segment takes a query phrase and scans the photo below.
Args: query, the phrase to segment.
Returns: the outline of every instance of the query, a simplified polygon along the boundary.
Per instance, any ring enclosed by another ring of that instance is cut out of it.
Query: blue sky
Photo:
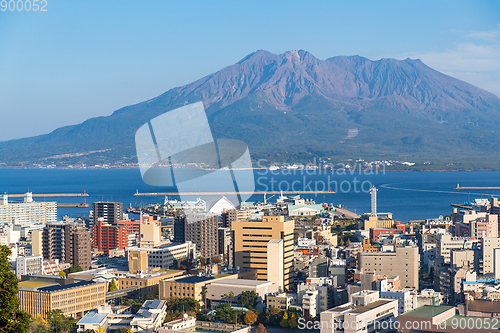
[[[478,86],[500,96],[500,3],[496,1],[260,1],[204,1],[47,0],[46,12],[20,12],[0,11],[0,141],[47,133],[61,126],[79,123],[91,117],[109,115],[118,108],[152,98],[171,88],[188,83],[236,62],[254,50],[263,49],[276,53],[297,49],[307,50],[320,59],[341,55],[359,55],[374,60],[382,58],[419,58],[433,68]]]

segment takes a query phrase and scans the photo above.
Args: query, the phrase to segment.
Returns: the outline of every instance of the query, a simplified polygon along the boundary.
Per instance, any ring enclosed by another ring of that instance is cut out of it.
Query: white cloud
[[[451,48],[443,52],[434,52],[419,54],[413,54],[409,57],[420,59],[429,66],[448,75],[452,76],[472,84],[500,96],[500,23],[497,28],[489,31],[467,33],[467,37],[472,38],[473,42],[461,43],[454,43]]]

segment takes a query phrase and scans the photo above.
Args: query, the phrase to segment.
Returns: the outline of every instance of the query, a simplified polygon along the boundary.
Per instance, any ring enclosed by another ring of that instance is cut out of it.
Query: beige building
[[[159,246],[161,242],[161,228],[159,224],[155,222],[146,222],[141,224],[140,225],[140,235],[139,244],[142,248],[142,246],[147,246],[152,247]]]
[[[436,238],[436,258],[440,264],[449,264],[451,260],[451,250],[472,249],[477,242],[476,240],[465,237],[455,237],[450,234],[438,234]]]
[[[279,239],[283,240],[283,268],[284,290],[288,290],[293,282],[294,231],[295,221],[281,216],[263,216],[262,220],[236,221],[232,223],[234,266],[250,269],[257,269],[258,280],[268,280],[268,263],[267,259],[268,255],[268,244],[271,239]]]
[[[385,300],[379,299],[378,291],[362,291],[351,296],[351,302],[344,304],[320,313],[320,322],[325,324],[321,326],[320,333],[332,333],[336,332],[353,333],[365,333],[378,331],[375,322],[384,327],[380,322],[394,320],[398,315],[398,300]]]
[[[35,229],[31,231],[32,249],[32,255],[36,256],[40,255],[41,257],[43,254],[43,228],[39,228],[41,229]]]
[[[375,228],[392,228],[395,222],[392,218],[392,213],[386,213],[384,214],[371,215],[367,214],[363,215],[359,221],[359,229],[364,230],[369,230]]]
[[[181,262],[185,260],[189,260],[195,258],[196,249],[196,245],[189,241],[181,244],[171,244],[160,247],[131,247],[127,248],[129,255],[128,259],[129,261],[129,269],[130,273],[134,273],[156,268],[163,269],[167,269],[178,268]]]
[[[159,299],[164,300],[173,297],[183,298],[188,297],[193,298],[201,302],[203,300],[202,293],[203,287],[210,283],[229,278],[238,279],[238,274],[222,274],[222,275],[213,277],[201,276],[184,276],[163,280],[160,282],[159,293]],[[231,291],[227,290],[227,294]]]
[[[482,274],[494,273],[494,264],[495,262],[494,249],[500,249],[500,238],[494,237],[486,237],[482,239],[483,264],[483,270]],[[497,260],[500,260],[498,257]]]
[[[65,316],[83,316],[84,313],[105,303],[106,301],[107,283],[97,283],[93,281],[86,281],[61,285],[45,280],[34,280],[20,282],[18,295],[20,303],[20,309],[24,310],[34,317],[39,314],[46,319],[48,311],[56,309],[61,309]]]
[[[129,274],[123,277],[118,278],[118,289],[122,289],[132,287],[137,287],[139,290],[139,297],[152,294],[160,283],[160,281],[174,277],[179,276],[184,274],[184,271],[176,270],[172,270],[167,272],[157,271],[159,272],[145,273]]]
[[[399,275],[402,287],[419,289],[419,266],[420,258],[417,246],[406,246],[404,247],[394,247],[394,251],[389,252],[362,252],[358,254],[358,268],[366,273],[373,273],[387,275]]]
[[[222,222],[222,226],[225,228],[231,228],[233,220],[234,221],[242,221],[247,220],[251,217],[251,212],[248,210],[229,209],[222,212],[221,217]]]
[[[148,271],[149,268],[148,263],[148,250],[146,249],[142,249],[138,248],[136,249],[129,249],[128,252],[129,273],[134,274],[143,271]]]
[[[269,281],[264,281],[241,279],[225,278],[209,283],[207,286],[206,301],[207,299],[207,307],[213,309],[217,307],[220,304],[231,301],[233,305],[237,306],[238,299],[241,294],[246,291],[253,291],[258,295],[257,303],[258,301],[257,310],[262,311],[262,305],[259,309],[259,304],[265,301],[266,294],[277,292],[278,288],[275,284]],[[232,291],[235,296],[231,299],[225,299],[224,294],[227,294]]]
[[[267,280],[273,282],[277,286],[280,291],[284,291],[284,247],[283,245],[284,243],[282,239],[271,239],[267,244]]]

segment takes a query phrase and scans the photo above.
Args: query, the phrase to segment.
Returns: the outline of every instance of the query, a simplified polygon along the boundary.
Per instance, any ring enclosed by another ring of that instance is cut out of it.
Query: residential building
[[[109,250],[116,249],[125,249],[125,247],[129,246],[129,241],[127,228],[124,226],[119,226],[110,224],[105,222],[103,217],[99,217],[97,223],[93,225],[92,234],[92,248],[103,252],[107,257],[109,254]]]
[[[48,260],[58,259],[61,262],[73,265],[78,265],[85,270],[91,266],[91,241],[90,232],[84,227],[77,223],[53,222],[55,223],[49,223],[44,227],[42,239],[43,239],[43,257]]]
[[[247,220],[250,218],[251,214],[249,210],[230,209],[222,212],[221,216],[222,226],[223,228],[227,228],[231,229],[232,223],[234,221],[242,221]]]
[[[190,241],[195,244],[201,256],[207,259],[210,259],[217,256],[217,239],[218,219],[218,215],[200,213],[196,214],[190,214],[186,215],[182,210],[176,213],[174,220],[174,242],[183,243]]]
[[[103,218],[104,223],[113,225],[117,225],[117,222],[123,220],[123,203],[119,202],[104,202],[95,202],[92,204],[93,208],[93,217],[94,221],[98,221],[98,218]]]
[[[274,239],[281,239],[283,242],[283,268],[284,290],[289,290],[293,282],[294,230],[295,221],[282,216],[263,216],[262,220],[236,221],[232,221],[233,249],[234,266],[251,269],[253,268],[257,269],[258,280],[268,280],[268,242]]]
[[[436,238],[436,258],[439,262],[439,264],[449,264],[451,260],[451,249],[471,249],[477,245],[477,240],[466,238],[468,237],[455,237],[450,234],[438,234]]]
[[[419,285],[419,269],[420,257],[418,249],[416,246],[394,246],[393,251],[381,252],[362,252],[358,254],[358,262],[359,268],[364,272],[370,272],[387,275],[398,275],[401,280],[401,287],[414,288],[418,289]]]
[[[178,298],[190,297],[202,302],[203,300],[202,289],[210,283],[216,282],[222,279],[238,278],[238,274],[223,274],[219,277],[205,276],[184,276],[167,279],[160,281],[159,298],[163,300],[172,297],[180,297]],[[225,293],[229,293],[228,289]]]
[[[232,262],[232,252],[231,248],[232,244],[231,233],[231,229],[229,228],[218,228],[218,254],[222,256],[227,264]]]
[[[150,221],[144,222],[140,224],[140,233],[139,246],[144,247],[155,247],[161,245],[161,224],[154,222],[148,222]]]
[[[335,279],[323,277],[319,278],[308,278],[305,283],[297,284],[297,295],[299,304],[304,304],[304,298],[308,291],[318,291],[318,297],[313,307],[318,310],[316,313],[310,312],[311,316],[314,317],[321,312],[329,309],[334,307],[336,294],[335,292],[337,287]]]
[[[400,315],[409,311],[413,310],[417,308],[417,300],[416,293],[406,289],[401,290],[396,290],[380,291],[380,299],[394,299],[398,300],[398,314]]]
[[[289,307],[292,306],[296,305],[298,303],[298,299],[297,294],[285,293],[277,293],[273,294],[271,293],[266,295],[266,308],[274,307],[278,309],[284,310],[288,310]]]
[[[37,202],[33,201],[31,192],[26,192],[23,202],[9,202],[7,194],[4,194],[0,203],[0,224],[9,224],[14,222],[16,224],[22,225],[43,224],[55,222],[57,221],[57,202]]]
[[[189,241],[181,244],[171,244],[159,248],[147,247],[131,247],[127,248],[128,252],[129,266],[130,273],[134,273],[140,271],[146,271],[149,269],[159,268],[164,269],[178,268],[181,262],[185,260],[191,260],[195,257],[196,249],[196,245]]]
[[[478,273],[485,274],[494,274],[494,266],[495,260],[500,260],[500,258],[495,258],[494,253],[494,249],[500,249],[500,237],[486,237],[481,240],[482,259],[483,257],[482,273],[481,271]]]
[[[16,262],[16,274],[19,280],[21,277],[21,275],[30,275],[34,274],[37,275],[43,273],[43,256],[18,256]]]

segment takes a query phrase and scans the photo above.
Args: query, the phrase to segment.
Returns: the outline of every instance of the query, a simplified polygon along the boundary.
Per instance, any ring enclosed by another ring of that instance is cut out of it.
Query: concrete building
[[[278,291],[278,287],[273,283],[269,281],[263,281],[242,279],[226,278],[218,281],[211,282],[206,285],[207,291],[205,297],[207,301],[207,307],[213,309],[217,307],[220,304],[227,302],[231,302],[232,305],[237,306],[239,296],[246,291],[253,291],[258,295],[257,304],[257,310],[262,311],[264,306],[265,296],[269,293],[275,293]],[[231,299],[225,299],[224,294],[227,294],[232,291],[235,296]]]
[[[80,266],[85,270],[91,266],[91,255],[90,251],[91,247],[91,241],[90,232],[84,227],[77,223],[53,222],[55,223],[49,223],[44,227],[42,239],[43,239],[43,257],[48,260],[57,259],[61,262]]]
[[[23,202],[9,202],[7,194],[4,194],[0,203],[0,224],[8,224],[13,223],[21,225],[44,224],[58,221],[57,220],[57,202],[37,202],[33,201],[31,192],[26,192]]]
[[[218,240],[217,238],[218,246],[218,251],[217,253],[225,258],[226,263],[231,263],[232,261],[232,251],[231,246],[232,248],[231,229],[229,228],[218,228]]]
[[[161,241],[161,226],[155,222],[151,222],[147,221],[149,222],[144,222],[140,224],[140,233],[139,246],[144,247],[155,247],[160,245]]]
[[[159,248],[147,247],[127,247],[129,263],[129,271],[133,273],[141,271],[146,271],[149,269],[158,268],[165,269],[178,268],[181,262],[185,260],[191,260],[194,258],[196,251],[196,245],[190,242],[179,244],[170,244]]]
[[[118,278],[118,284],[117,282],[118,289],[122,289],[132,287],[138,287],[138,297],[149,295],[153,293],[160,283],[160,281],[174,277],[183,275],[185,271],[173,270],[167,272],[159,271],[145,272],[133,274],[128,274],[124,276]]]
[[[500,249],[500,238],[496,237],[486,237],[481,240],[481,246],[483,262],[482,270],[481,274],[491,274],[495,273],[494,266],[496,260],[500,261],[500,258],[496,258],[494,254],[495,254],[494,249]]]
[[[107,283],[97,283],[93,281],[74,282],[72,278],[64,279],[55,279],[43,278],[36,276],[32,276],[29,280],[20,282],[18,295],[21,309],[27,312],[35,318],[39,313],[42,317],[46,318],[49,311],[60,308],[65,316],[83,316],[84,313],[95,308],[105,303],[105,295],[107,291]]]
[[[129,241],[127,228],[124,226],[111,225],[111,224],[104,222],[104,217],[99,217],[97,223],[93,225],[92,232],[92,248],[103,252],[107,257],[109,254],[109,250],[118,249],[125,249],[125,247],[129,246]]]
[[[41,229],[36,229],[31,231],[32,255],[36,256],[40,255],[41,257],[43,254],[43,228],[39,228]]]
[[[94,221],[98,221],[98,218],[103,218],[104,223],[113,225],[117,225],[117,221],[121,221],[124,219],[123,210],[123,203],[119,202],[95,202],[92,204],[93,208],[93,217]]]
[[[398,315],[398,300],[383,300],[379,298],[377,291],[362,291],[351,296],[351,301],[347,303],[320,313],[320,322],[325,324],[320,326],[320,333],[327,333],[341,332],[348,333],[365,333],[377,331],[377,326],[383,327],[382,322],[393,322]]]
[[[244,221],[249,219],[252,213],[248,210],[230,209],[231,210],[226,210],[222,212],[221,217],[222,223],[222,227],[231,229],[232,223],[234,221]]]
[[[395,246],[394,251],[382,252],[362,252],[358,254],[358,268],[365,272],[372,272],[377,274],[392,275],[398,275],[401,280],[401,287],[414,288],[418,289],[419,285],[419,269],[420,257],[418,249],[416,246],[407,246],[403,247]]]
[[[304,299],[309,291],[317,291],[317,299],[314,304],[314,308],[317,310],[316,313],[310,312],[308,313],[313,317],[314,317],[321,312],[325,311],[335,306],[335,293],[337,285],[335,279],[326,278],[325,276],[321,278],[308,278],[305,283],[297,284],[297,296],[299,304],[303,304],[313,300],[314,296],[307,296],[311,298],[304,301]],[[310,304],[311,308],[312,309],[313,304]]]
[[[268,264],[267,260],[268,254],[267,249],[269,241],[273,239],[279,239],[283,240],[283,268],[284,290],[289,290],[293,281],[294,229],[294,220],[287,219],[283,216],[263,216],[262,220],[238,221],[232,222],[233,245],[233,250],[234,266],[251,269],[256,268],[259,280],[268,280]]]
[[[272,282],[276,284],[279,290],[279,291],[283,291],[285,286],[284,273],[284,243],[282,239],[271,239],[267,244],[267,280]]]
[[[289,307],[298,304],[298,299],[297,294],[285,293],[277,293],[271,294],[271,293],[266,295],[266,308],[274,307],[278,309],[284,310],[288,310]]]
[[[436,238],[436,259],[439,260],[439,264],[449,264],[451,260],[451,250],[455,249],[459,250],[464,249],[471,249],[477,245],[477,240],[470,239],[466,237],[455,237],[450,234],[438,234]]]
[[[209,260],[217,256],[217,239],[218,219],[217,215],[209,214],[185,214],[181,211],[176,213],[174,220],[174,242],[183,243],[190,241],[195,244],[201,256]]]
[[[223,279],[238,278],[238,274],[224,274],[220,277],[202,276],[184,276],[167,279],[160,281],[159,294],[160,299],[164,300],[173,297],[183,298],[188,297],[193,298],[201,302],[203,302],[202,289],[210,283],[219,281]],[[229,293],[228,289],[225,293]]]
[[[394,299],[398,300],[398,314],[400,315],[409,311],[413,310],[417,308],[417,297],[416,293],[404,289],[402,290],[398,290],[380,291],[380,299]]]
[[[43,274],[43,256],[18,256],[16,260],[16,274],[19,280],[22,275],[30,275],[34,274],[36,275]]]
[[[441,305],[443,301],[443,295],[439,292],[437,292],[432,289],[423,289],[417,296],[417,308],[418,308],[425,305]]]

